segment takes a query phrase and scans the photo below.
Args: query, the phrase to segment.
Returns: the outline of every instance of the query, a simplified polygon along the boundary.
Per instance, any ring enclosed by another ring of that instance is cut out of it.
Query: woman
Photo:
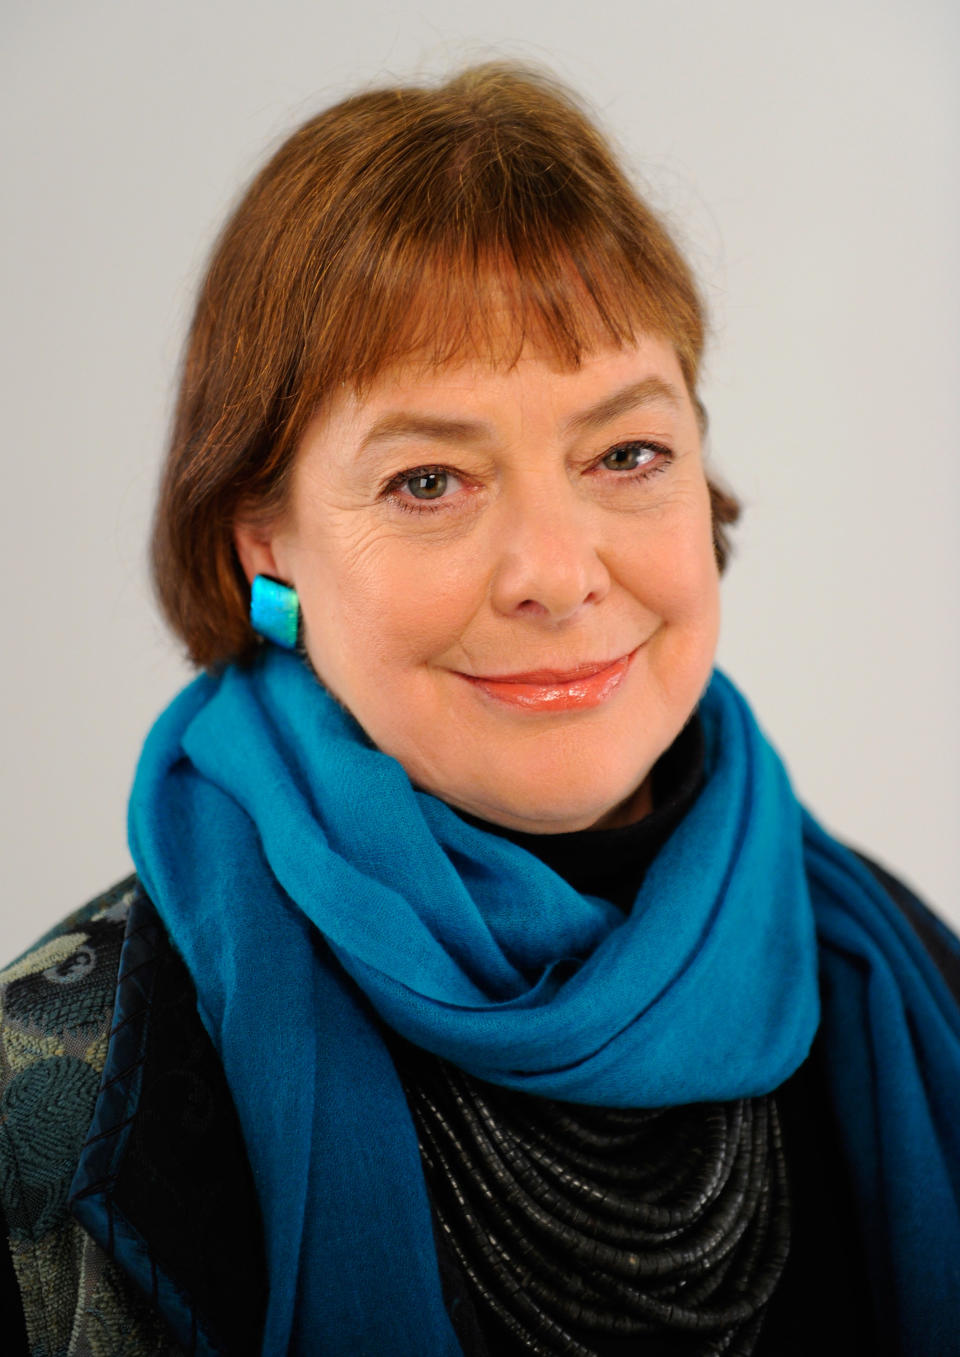
[[[957,1352],[960,1024],[957,943],[903,886],[829,837],[800,805],[741,693],[714,669],[720,576],[737,504],[705,474],[697,384],[704,320],[688,267],[571,98],[539,75],[488,65],[441,86],[362,93],[311,120],[284,144],[248,190],[219,240],[196,310],[157,518],[153,558],[162,606],[202,674],[162,714],[145,745],[129,807],[135,876],[73,916],[4,974],[3,1205],[10,1243],[9,1326],[25,1351],[426,1354]]]

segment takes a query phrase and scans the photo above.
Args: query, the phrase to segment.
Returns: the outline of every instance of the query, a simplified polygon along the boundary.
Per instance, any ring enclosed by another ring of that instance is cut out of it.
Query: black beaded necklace
[[[404,1043],[394,1051],[417,1131],[424,1169],[440,1228],[469,1285],[487,1332],[503,1332],[498,1350],[591,1357],[616,1353],[750,1354],[764,1311],[782,1272],[789,1248],[789,1200],[777,1110],[772,1097],[650,1111],[585,1107],[519,1094],[487,1084]]]

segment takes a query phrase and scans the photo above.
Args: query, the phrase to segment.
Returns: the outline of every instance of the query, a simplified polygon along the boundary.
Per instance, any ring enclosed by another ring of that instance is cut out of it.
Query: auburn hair
[[[242,195],[215,244],[187,340],[168,454],[163,471],[151,545],[154,581],[163,612],[196,664],[211,667],[250,657],[259,642],[248,622],[249,588],[234,551],[233,530],[239,515],[268,520],[282,511],[294,453],[307,422],[345,382],[361,394],[382,370],[407,356],[438,366],[468,356],[511,365],[527,342],[573,367],[597,345],[627,345],[646,331],[671,341],[694,402],[699,368],[704,342],[704,312],[691,272],[663,225],[632,188],[603,137],[575,99],[549,75],[510,63],[488,63],[468,68],[440,85],[374,89],[348,98],[307,121],[284,142]],[[722,570],[729,550],[725,529],[740,515],[736,499],[711,481],[715,553]]]

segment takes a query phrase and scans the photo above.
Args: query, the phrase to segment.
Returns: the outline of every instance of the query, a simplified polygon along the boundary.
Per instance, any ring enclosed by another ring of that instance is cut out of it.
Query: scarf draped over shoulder
[[[706,745],[705,786],[650,867],[630,912],[577,891],[526,850],[463,820],[445,803],[413,786],[400,764],[374,748],[354,720],[323,690],[301,657],[269,647],[253,667],[198,678],[163,712],[146,741],[130,800],[129,831],[135,866],[195,981],[202,1019],[225,1066],[258,1185],[268,1250],[271,1291],[263,1352],[325,1353],[459,1354],[443,1301],[416,1136],[401,1085],[381,1035],[383,1024],[483,1080],[535,1094],[602,1106],[651,1107],[754,1096],[772,1091],[799,1067],[822,1025],[831,1088],[857,1200],[878,1303],[917,1352],[933,1351],[960,1309],[960,1017],[943,981],[909,926],[864,866],[822,829],[794,797],[785,769],[734,684],[716,671],[700,706]]]

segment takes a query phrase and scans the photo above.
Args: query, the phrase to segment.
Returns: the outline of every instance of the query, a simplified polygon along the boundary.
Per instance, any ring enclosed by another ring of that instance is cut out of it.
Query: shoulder
[[[960,1004],[960,942],[954,933],[904,881],[872,857],[858,849],[852,849],[856,856],[870,871],[889,897],[906,919],[930,956],[957,1002]]]
[[[0,1212],[6,1225],[7,1242],[21,1296],[30,1351],[66,1351],[72,1339],[93,1324],[105,1352],[131,1355],[174,1351],[167,1333],[115,1264],[77,1222],[70,1212],[71,1184],[94,1114],[109,1049],[120,964],[130,909],[143,894],[136,877],[128,877],[66,917],[0,973]]]
[[[42,1099],[41,1090],[58,1078],[78,1090],[92,1086],[94,1095],[103,1067],[114,1002],[118,969],[129,909],[140,888],[132,876],[71,913],[0,973],[0,1095],[6,1112],[1,1124],[10,1137],[11,1114]],[[14,1126],[21,1118],[14,1114]]]
[[[0,973],[0,1178],[8,1223],[14,1226],[26,1204],[17,1202],[7,1176],[12,1160],[22,1164],[21,1137],[61,1143],[65,1152],[68,1142],[85,1131],[84,1116],[89,1119],[105,1063],[127,917],[140,888],[132,876],[71,913]],[[43,1230],[43,1212],[32,1220],[32,1228]]]
[[[198,1013],[193,980],[138,878],[130,877],[70,915],[0,975],[0,1202],[34,1351],[66,1351],[73,1337],[96,1324],[124,1337],[94,1349],[108,1354],[176,1353],[204,1337],[211,1351],[258,1352],[266,1303],[266,1264],[258,1200],[239,1121],[222,1065]]]
[[[136,875],[130,875],[66,915],[17,958],[0,969],[0,992],[27,974],[39,974],[71,952],[73,940],[93,929],[103,932],[102,924],[122,938],[126,920],[131,905],[142,889]]]

